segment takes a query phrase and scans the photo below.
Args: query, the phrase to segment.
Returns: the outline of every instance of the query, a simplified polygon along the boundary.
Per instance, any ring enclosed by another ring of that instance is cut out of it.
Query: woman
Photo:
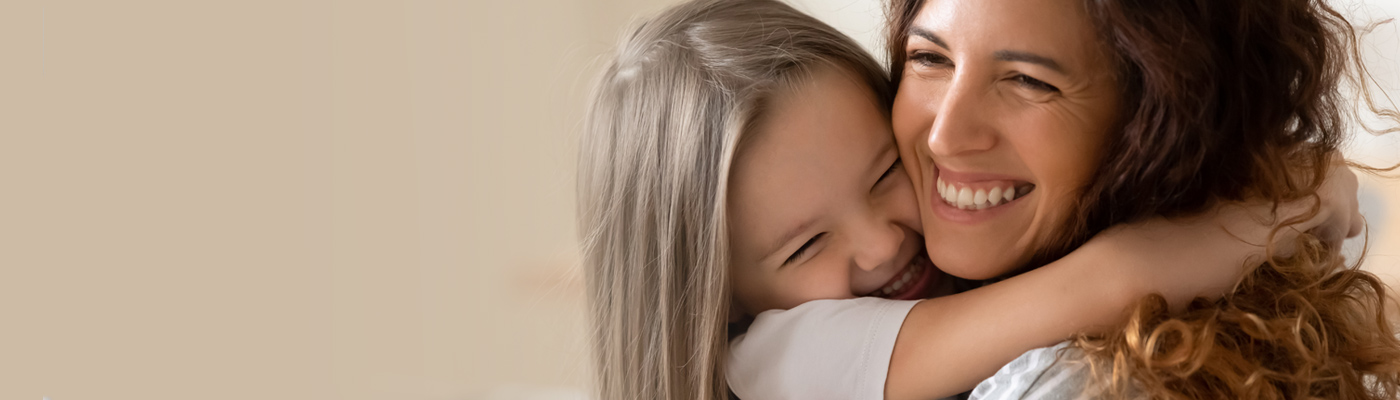
[[[792,128],[821,115],[785,120],[786,116],[802,115],[815,97],[857,101],[849,107],[862,106],[860,89],[840,90],[843,81],[819,66],[841,65],[865,72],[846,77],[868,85],[873,102],[865,102],[869,123],[838,127],[832,134],[861,133],[838,142],[847,153],[807,160],[830,165],[843,155],[877,154],[879,159],[860,161],[855,168],[890,165],[895,156],[884,110],[888,110],[885,82],[877,66],[848,40],[823,25],[775,2],[730,1],[686,3],[641,26],[626,43],[602,80],[585,143],[580,179],[581,226],[585,236],[590,297],[596,305],[597,340],[604,397],[679,398],[720,396],[725,384],[715,374],[725,367],[714,353],[723,351],[724,304],[764,308],[754,296],[746,296],[739,272],[728,278],[726,268],[742,269],[728,257],[744,255],[742,233],[729,238],[730,231],[746,231],[728,218],[739,218],[740,225],[766,217],[725,211],[759,203],[743,201],[744,177],[773,176],[770,162],[784,159],[759,148],[789,149],[803,146],[766,146],[754,143],[812,137],[833,126],[802,127],[803,132],[765,131],[768,124]],[[899,217],[894,225],[905,226],[905,215],[913,215],[910,230],[919,227],[917,213],[893,212],[909,208],[901,205],[866,211],[865,195],[909,193],[902,169],[897,162],[883,174],[877,169],[854,180],[878,183],[872,188],[857,188],[836,214],[856,215],[861,233],[840,231],[817,247],[823,261],[841,261],[842,249],[859,248],[870,278],[903,265],[903,258],[875,261],[883,246],[831,244],[852,238],[896,244],[911,236],[875,233],[875,214]],[[1000,315],[998,307],[1028,317],[1010,322],[1051,321],[1055,333],[1034,345],[991,343],[1015,347],[956,392],[964,391],[1021,351],[1055,342],[1079,329],[1067,329],[1064,320],[1026,314],[1027,307],[1004,307],[1006,302],[962,301],[982,305],[963,316]],[[969,295],[986,299],[1022,297],[1057,285],[1026,285],[1034,276],[992,285]],[[1089,258],[1091,269],[1071,270],[1101,282],[1116,282],[1105,277],[1127,271],[1132,262],[1111,263]],[[844,182],[842,168],[815,182],[830,185]],[[1093,296],[1082,307],[1101,307],[1106,299]],[[1126,300],[1106,313],[1115,317],[1135,296]],[[744,166],[761,158],[767,173]],[[875,139],[868,148],[851,142],[860,138]],[[979,328],[980,323],[964,322],[944,325]],[[793,269],[811,271],[818,266],[807,262]],[[835,196],[814,193],[810,197],[834,201]],[[1031,275],[1044,277],[1054,268],[1043,268]],[[1148,253],[1129,251],[1128,262]],[[776,208],[807,209],[795,202]],[[749,282],[769,282],[762,276],[750,275]],[[843,114],[841,106],[818,114]],[[873,389],[877,398],[884,380],[882,376]],[[803,236],[791,247],[813,241]],[[734,286],[734,300],[731,304],[727,286]],[[1073,314],[1084,314],[1083,308],[1069,307]],[[859,291],[866,293],[886,277]]]
[[[1151,217],[1193,215],[1216,203],[1256,196],[1281,202],[1311,196],[1323,179],[1344,135],[1339,81],[1363,73],[1354,51],[1354,33],[1345,20],[1322,1],[892,0],[888,40],[892,76],[898,87],[893,114],[895,135],[924,210],[924,230],[933,263],[954,275],[972,279],[1006,276],[1059,257],[1107,227]],[[1265,262],[1229,295],[1217,302],[1198,302],[1169,318],[1159,301],[1145,301],[1128,325],[1112,334],[1077,340],[1115,390],[1166,398],[1392,398],[1400,386],[1400,345],[1384,312],[1385,287],[1373,275],[1345,267],[1337,249],[1307,242],[1296,257]],[[990,182],[1009,181],[1029,191],[1026,202],[1000,209],[964,210],[950,193]],[[899,352],[906,342],[916,348],[920,332],[936,328],[911,316],[899,336],[889,384],[917,386],[918,371],[897,365],[919,361],[918,352]],[[967,255],[1001,255],[995,259]]]

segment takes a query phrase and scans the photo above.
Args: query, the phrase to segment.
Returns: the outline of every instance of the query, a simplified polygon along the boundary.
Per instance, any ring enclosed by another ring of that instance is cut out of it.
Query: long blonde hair
[[[728,397],[722,364],[727,346],[727,326],[730,303],[728,241],[725,206],[727,178],[742,135],[761,115],[771,95],[805,80],[817,68],[838,67],[865,81],[887,108],[892,95],[883,69],[857,43],[825,24],[774,0],[700,0],[678,5],[641,24],[623,40],[596,87],[580,147],[578,201],[587,290],[592,316],[597,389],[601,399],[720,399]]]

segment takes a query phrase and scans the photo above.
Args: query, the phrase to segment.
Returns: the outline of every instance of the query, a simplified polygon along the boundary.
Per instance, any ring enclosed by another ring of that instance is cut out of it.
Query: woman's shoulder
[[[1005,399],[1041,399],[1064,400],[1095,399],[1102,398],[1102,392],[1092,379],[1091,370],[1082,352],[1066,341],[1053,346],[1034,349],[1026,352],[1000,369],[994,376],[981,382],[971,393],[970,399],[998,400]]]

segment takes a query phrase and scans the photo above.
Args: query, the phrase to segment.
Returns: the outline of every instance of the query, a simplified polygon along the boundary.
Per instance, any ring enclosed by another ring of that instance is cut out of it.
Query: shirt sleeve
[[[746,332],[731,340],[725,375],[731,390],[741,399],[756,400],[811,399],[874,400],[883,399],[883,391],[895,342],[905,317],[917,302],[874,298],[811,301],[789,310],[774,310],[760,313]]]

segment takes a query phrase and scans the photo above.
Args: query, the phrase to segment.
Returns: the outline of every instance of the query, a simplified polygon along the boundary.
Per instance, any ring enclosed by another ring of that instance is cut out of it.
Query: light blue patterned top
[[[1056,400],[1085,400],[1107,398],[1097,385],[1093,385],[1090,369],[1079,350],[1069,346],[1069,342],[1063,342],[1054,346],[1035,349],[1027,352],[1003,367],[992,377],[979,383],[971,393],[970,399],[979,400],[1008,400],[1031,399]]]

